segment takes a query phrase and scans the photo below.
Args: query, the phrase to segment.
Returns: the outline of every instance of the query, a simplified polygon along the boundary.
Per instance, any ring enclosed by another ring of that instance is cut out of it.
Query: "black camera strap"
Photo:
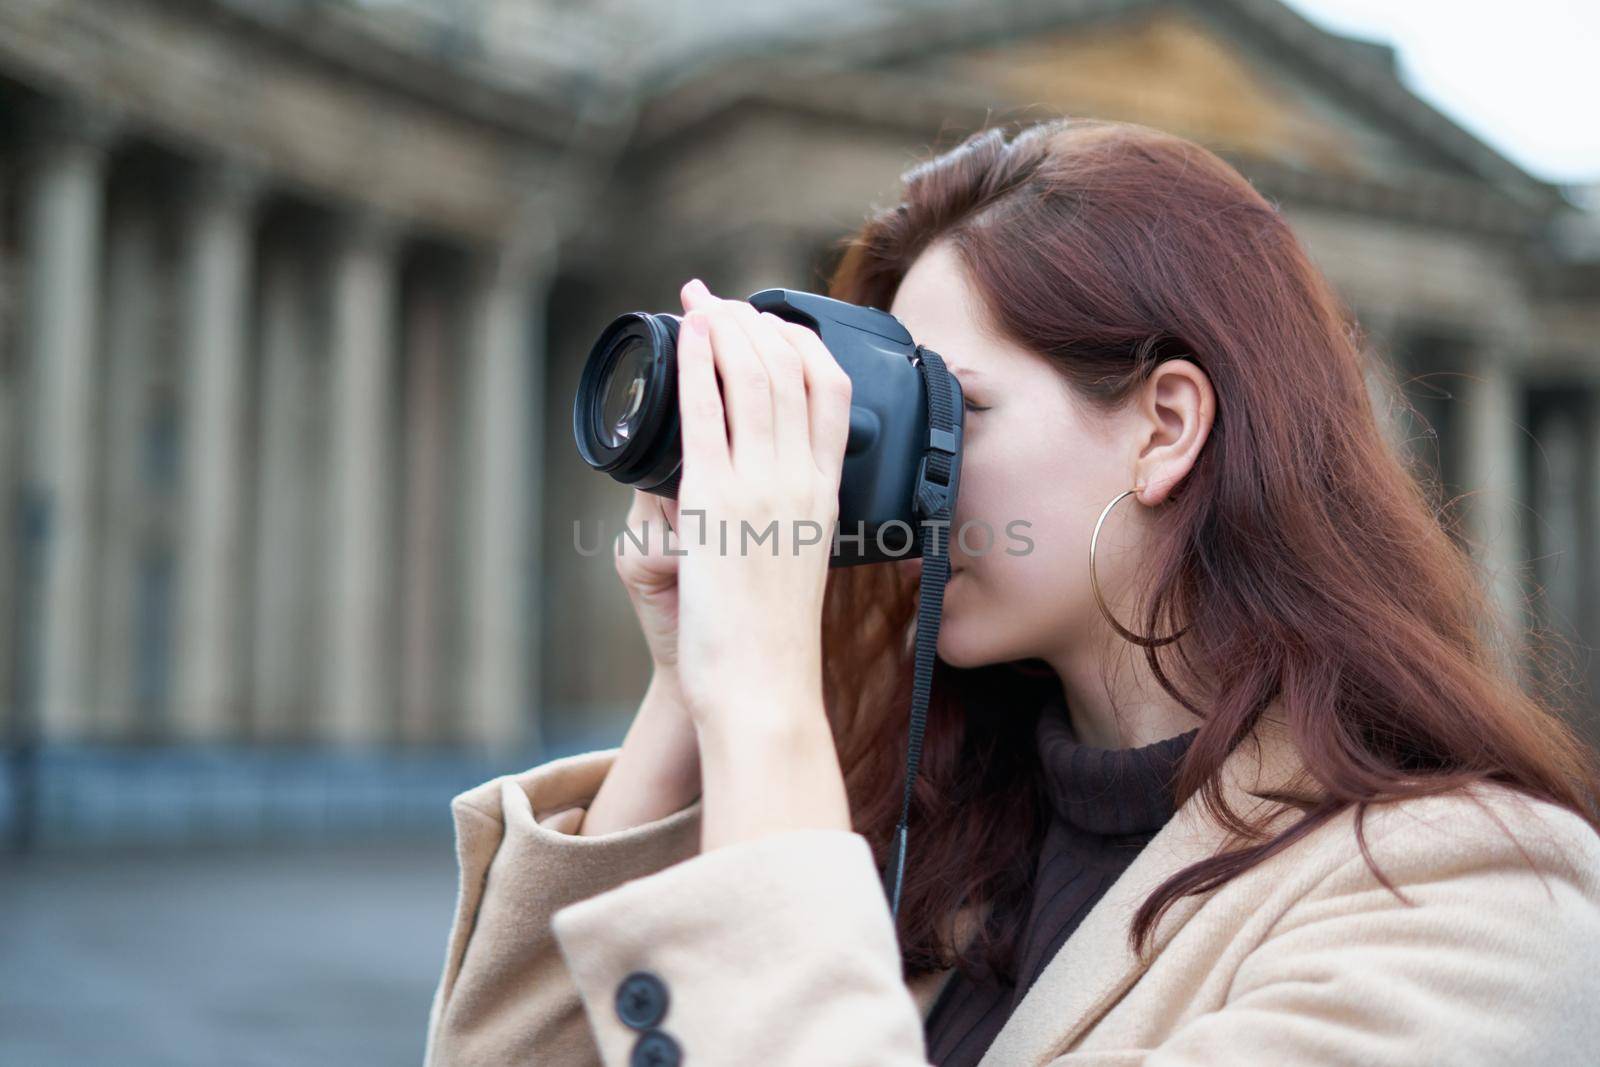
[[[919,345],[917,362],[925,388],[928,413],[928,445],[919,467],[912,509],[926,532],[922,545],[922,564],[915,641],[915,661],[910,728],[902,809],[884,876],[893,916],[897,918],[907,847],[908,822],[914,785],[918,773],[929,702],[945,587],[949,574],[948,548],[955,490],[952,475],[959,460],[954,387],[941,356]]]

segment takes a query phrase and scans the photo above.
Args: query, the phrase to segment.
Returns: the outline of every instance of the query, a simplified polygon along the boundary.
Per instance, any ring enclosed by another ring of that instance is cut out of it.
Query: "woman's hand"
[[[707,802],[706,847],[788,825],[850,825],[822,698],[821,618],[850,410],[851,381],[812,330],[756,310],[746,301],[718,299],[696,280],[684,287],[686,313],[677,348],[684,460],[679,490],[679,679],[700,739]]]
[[[788,712],[772,702],[820,699],[820,622],[849,416],[850,380],[812,330],[756,310],[746,301],[717,299],[696,280],[685,287],[687,312],[677,347],[684,463],[679,489],[679,536],[686,555],[680,559],[680,675],[692,712],[701,726],[722,726],[726,716],[757,722]]]
[[[676,521],[677,502],[635,489],[627,519],[628,533],[619,535],[614,544],[615,566],[633,605],[655,666],[650,683],[613,764],[592,800],[577,832],[586,835],[608,834],[665,817],[688,805],[702,791],[698,741],[677,676],[677,538],[667,539],[668,524]]]
[[[614,543],[614,558],[617,571],[632,604],[657,672],[676,672],[678,637],[678,553],[681,549],[676,536],[668,538],[668,532],[677,525],[678,502],[635,489],[626,521],[627,532],[618,535]]]

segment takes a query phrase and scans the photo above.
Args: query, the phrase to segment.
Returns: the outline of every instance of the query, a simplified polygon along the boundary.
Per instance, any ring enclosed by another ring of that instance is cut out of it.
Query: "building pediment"
[[[1037,107],[1046,112],[1138,122],[1189,137],[1214,148],[1335,175],[1378,177],[1402,170],[1424,170],[1466,176],[1464,168],[1363,114],[1326,87],[1314,84],[1293,57],[1271,56],[1254,48],[1247,38],[1184,4],[1130,9],[1118,17],[1032,29],[1020,36],[897,59],[890,65],[969,92],[990,94],[993,107],[1007,109]],[[1373,77],[1383,77],[1384,59],[1372,49],[1350,49],[1350,62],[1369,66]]]

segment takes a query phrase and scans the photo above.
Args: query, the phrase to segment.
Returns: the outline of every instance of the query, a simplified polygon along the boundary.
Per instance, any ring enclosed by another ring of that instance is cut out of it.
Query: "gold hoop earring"
[[[1136,634],[1122,626],[1112,615],[1104,599],[1097,579],[1095,557],[1099,532],[1106,517],[1123,498],[1144,488],[1144,483],[1137,483],[1133,488],[1124,491],[1110,501],[1101,512],[1091,539],[1089,567],[1092,588],[1101,612],[1116,632],[1127,640],[1145,647],[1158,647],[1176,640],[1188,630],[1187,626],[1164,638],[1152,638]]]

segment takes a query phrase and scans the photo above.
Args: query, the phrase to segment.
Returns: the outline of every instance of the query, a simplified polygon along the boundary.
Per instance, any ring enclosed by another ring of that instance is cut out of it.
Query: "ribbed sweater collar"
[[[1039,717],[1037,732],[1038,750],[1044,765],[1046,786],[1052,806],[1061,819],[1086,832],[1105,835],[1142,833],[1157,830],[1171,817],[1176,802],[1172,780],[1178,763],[1199,729],[1141,746],[1107,749],[1078,742],[1064,702],[1058,695],[1046,703]]]

